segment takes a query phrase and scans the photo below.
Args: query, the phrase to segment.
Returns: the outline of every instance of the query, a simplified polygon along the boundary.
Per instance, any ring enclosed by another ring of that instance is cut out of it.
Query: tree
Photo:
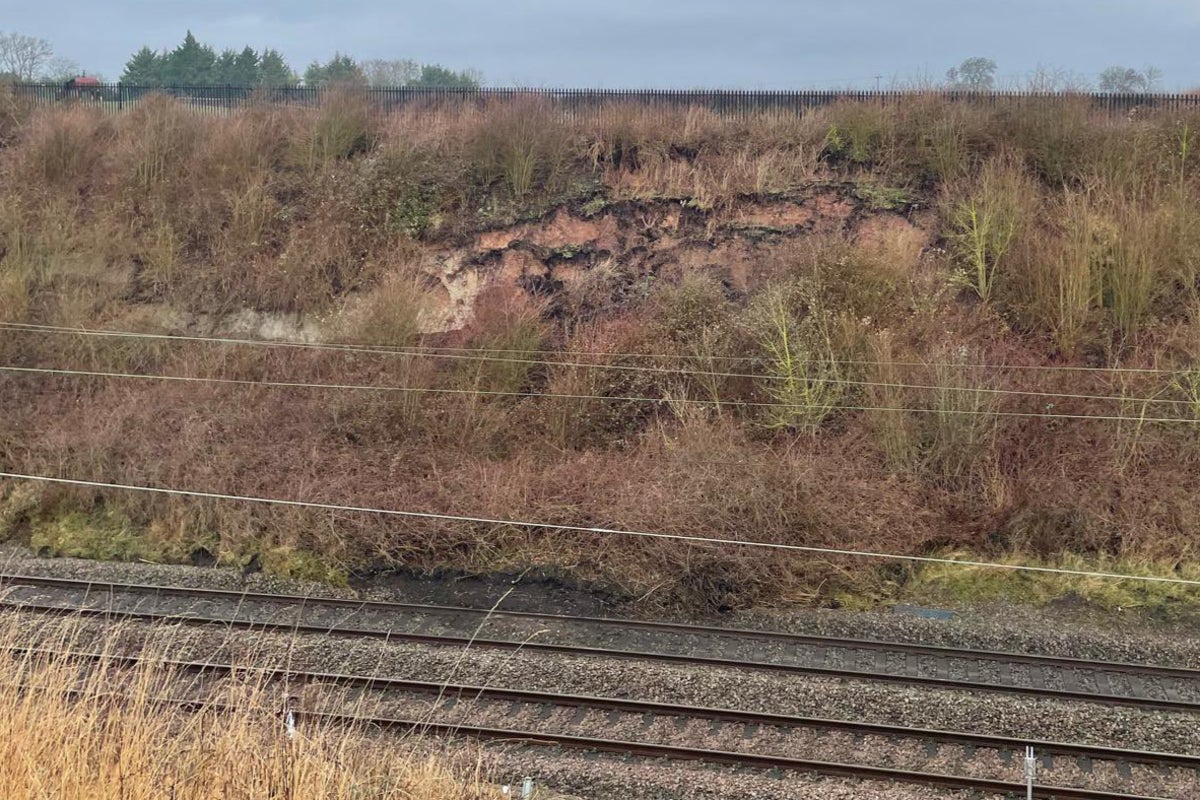
[[[947,71],[947,81],[951,88],[973,91],[988,91],[994,87],[995,75],[997,68],[996,62],[989,58],[973,57],[965,60],[958,66]]]
[[[170,52],[157,53],[148,47],[141,48],[126,64],[121,80],[126,83],[145,86],[184,85],[285,86],[295,86],[297,78],[280,53],[272,49],[265,49],[261,55],[248,45],[239,50],[227,48],[218,55],[212,47],[198,42],[190,30],[180,45]]]
[[[217,57],[210,78],[211,82],[215,84],[234,84],[239,82],[232,78],[236,74],[237,51],[226,48]]]
[[[472,70],[465,70],[461,72],[454,71],[437,64],[424,65],[421,69],[419,78],[409,85],[424,87],[473,88],[478,88],[483,80],[481,74]]]
[[[0,33],[0,73],[10,73],[20,81],[32,81],[39,76],[54,54],[51,44],[46,40],[17,33]]]
[[[47,83],[64,83],[83,74],[83,70],[78,62],[68,58],[57,56],[50,59],[41,69],[37,77],[39,81]]]
[[[334,84],[366,86],[367,78],[362,69],[350,56],[336,53],[325,65],[315,61],[306,69],[304,76],[305,85],[313,86]]]
[[[257,83],[262,86],[277,87],[293,86],[299,81],[280,53],[273,49],[264,49],[259,60],[258,77]]]
[[[1144,93],[1153,91],[1163,75],[1155,67],[1148,67],[1141,71],[1122,66],[1113,66],[1104,70],[1100,75],[1099,90],[1105,93]]]
[[[361,67],[370,85],[374,87],[398,87],[412,84],[420,78],[421,68],[417,62],[410,59],[387,60],[381,59],[371,59],[361,63]]]
[[[231,73],[224,78],[227,83],[240,86],[251,86],[259,84],[260,57],[254,49],[247,45],[235,56]]]
[[[190,85],[202,85],[211,83],[214,77],[217,58],[215,51],[210,47],[199,43],[190,30],[186,34],[184,41],[174,50],[165,57],[162,79],[166,84],[179,86]]]
[[[1049,94],[1050,93],[1082,93],[1092,91],[1092,85],[1087,76],[1079,74],[1064,68],[1040,65],[1030,74],[1025,83],[1025,89],[1030,92]]]
[[[120,80],[125,83],[137,86],[162,86],[163,80],[165,56],[161,56],[147,46],[136,52],[126,64]]]

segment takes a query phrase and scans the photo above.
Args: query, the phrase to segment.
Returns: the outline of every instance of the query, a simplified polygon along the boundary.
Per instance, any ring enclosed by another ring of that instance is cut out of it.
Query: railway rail
[[[0,607],[16,607],[47,613],[71,613],[287,632],[384,639],[425,644],[666,662],[694,666],[728,667],[962,690],[995,692],[1200,714],[1200,670],[1186,667],[1102,661],[1024,653],[980,651],[910,643],[853,639],[663,622],[404,603],[321,598],[215,589],[90,581],[29,575],[0,574]],[[495,637],[482,635],[484,629],[506,635]]]
[[[407,733],[504,741],[511,744],[550,745],[567,749],[632,755],[642,757],[900,782],[1005,795],[1025,793],[1025,784],[978,775],[958,775],[910,768],[793,757],[782,753],[778,742],[767,752],[740,749],[758,744],[763,729],[778,737],[796,729],[843,732],[861,737],[878,736],[1011,754],[1029,744],[1042,756],[1140,766],[1165,772],[1187,770],[1196,786],[1200,784],[1200,756],[1137,751],[1061,742],[1021,741],[985,735],[652,702],[626,699],[529,691],[507,688],[267,668],[246,668],[223,663],[154,660],[156,664],[181,673],[223,677],[252,672],[288,685],[290,694],[307,685],[360,690],[384,699],[397,694],[435,698],[430,705],[406,716],[375,712],[350,714],[322,707],[289,707],[298,719],[340,724],[362,724]],[[716,741],[740,743],[740,747],[686,746],[675,743],[585,735],[569,730],[585,721],[588,715],[604,715],[600,730],[629,729],[628,716],[641,731],[651,726],[646,721],[674,726],[709,723],[708,732],[689,738],[713,741],[715,725],[733,727]],[[1100,788],[1036,784],[1033,796],[1066,800],[1137,800],[1148,796]],[[141,657],[86,653],[63,653],[25,648],[8,648],[8,653],[79,659],[125,668],[137,667]],[[548,710],[565,708],[574,712],[566,731],[536,722],[550,717]],[[187,696],[162,699],[188,708],[225,708],[218,702]],[[487,720],[501,720],[518,716],[524,724],[500,726]],[[461,711],[453,722],[431,722],[433,714],[455,716],[454,709]],[[512,712],[512,703],[536,710],[523,716]],[[334,695],[335,707],[345,700]]]

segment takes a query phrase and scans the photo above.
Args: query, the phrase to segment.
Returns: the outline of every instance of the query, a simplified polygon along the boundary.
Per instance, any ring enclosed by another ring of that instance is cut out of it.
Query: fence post
[[[117,95],[118,111],[123,111],[123,99],[124,90],[123,83],[119,80],[116,87],[117,91]]]

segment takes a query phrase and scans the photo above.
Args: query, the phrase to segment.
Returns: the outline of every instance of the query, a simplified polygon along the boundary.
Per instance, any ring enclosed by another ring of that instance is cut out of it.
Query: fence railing
[[[741,117],[765,114],[796,114],[840,102],[896,104],[931,95],[951,101],[992,107],[1021,108],[1050,103],[1085,102],[1098,111],[1124,115],[1136,109],[1169,111],[1200,108],[1200,94],[1172,94],[1156,93],[1122,94],[1105,93],[1073,94],[1024,92],[924,91],[750,91],[728,90],[616,90],[568,89],[373,87],[355,90],[382,111],[409,110],[433,110],[464,106],[484,108],[494,103],[520,97],[537,97],[568,113],[598,112],[619,104],[631,104],[666,111],[700,107],[725,116]],[[316,107],[334,88],[319,86],[257,87],[245,86],[142,86],[118,83],[84,86],[18,83],[9,85],[16,96],[41,107],[73,102],[114,111],[128,110],[150,94],[165,94],[204,111],[226,113],[251,104],[264,102],[303,107]]]

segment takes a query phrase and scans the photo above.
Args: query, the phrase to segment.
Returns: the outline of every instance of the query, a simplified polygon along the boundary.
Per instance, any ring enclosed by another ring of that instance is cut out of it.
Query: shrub
[[[365,95],[350,88],[341,88],[325,93],[321,107],[309,117],[307,126],[301,131],[296,140],[296,158],[301,166],[310,171],[317,170],[333,161],[347,159],[369,150],[375,142],[376,130],[372,112]]]
[[[765,377],[761,384],[762,390],[776,406],[764,409],[762,419],[767,428],[814,432],[835,410],[842,401],[846,391],[844,371],[834,347],[833,315],[822,304],[819,292],[809,283],[794,279],[790,282],[769,287],[753,300],[746,316],[746,323],[762,357]]]
[[[675,358],[656,364],[659,368],[691,371],[669,379],[660,375],[653,378],[658,387],[650,391],[656,396],[685,400],[711,401],[716,409],[720,408],[721,399],[728,396],[729,381],[719,373],[729,372],[726,356],[732,352],[737,333],[733,307],[723,285],[713,277],[697,273],[684,273],[678,283],[661,283],[643,311],[654,320],[651,341],[644,346],[652,351],[662,352],[664,348]]]
[[[546,101],[535,97],[519,97],[512,100],[499,102],[487,110],[486,123],[477,127],[471,147],[471,155],[478,178],[485,187],[500,181],[513,199],[519,201],[526,199],[533,191],[552,192],[559,188],[564,169],[571,157],[571,140],[567,129],[555,116]]]
[[[4,81],[0,81],[0,148],[7,146],[15,140],[24,120],[27,116],[28,110],[17,98],[12,86]]]
[[[1031,201],[1037,198],[1037,190],[1019,165],[1009,157],[996,157],[985,163],[978,176],[957,195],[948,200],[947,220],[950,227],[950,240],[960,265],[958,281],[972,289],[981,300],[986,301],[991,298],[998,275],[1002,274],[1014,243],[1021,235],[1036,210]]]
[[[841,102],[829,109],[826,114],[829,125],[823,150],[825,157],[834,164],[846,164],[854,166],[869,166],[877,162],[881,157],[890,114],[890,110],[880,103]]]
[[[974,483],[980,476],[980,469],[990,452],[997,432],[996,395],[986,390],[993,388],[979,365],[981,359],[965,347],[947,348],[934,351],[934,362],[930,368],[934,388],[928,391],[924,399],[926,412],[920,415],[923,437],[923,466],[932,473],[935,481],[954,487],[962,487]]]
[[[30,151],[28,166],[32,172],[31,179],[57,187],[84,184],[97,179],[99,169],[115,138],[115,130],[110,120],[98,112],[81,108],[74,108],[65,111],[37,115],[26,136],[25,145]]]

